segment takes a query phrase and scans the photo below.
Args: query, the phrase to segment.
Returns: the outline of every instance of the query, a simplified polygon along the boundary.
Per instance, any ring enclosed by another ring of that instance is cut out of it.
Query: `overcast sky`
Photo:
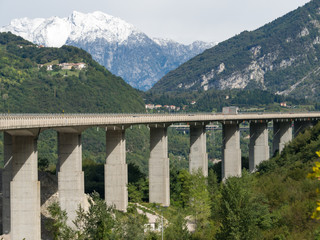
[[[66,17],[70,15],[73,10],[79,11],[85,13],[96,11],[101,11],[120,18],[134,25],[151,37],[169,38],[184,43],[190,43],[196,40],[200,40],[214,42],[220,42],[237,34],[245,30],[253,30],[301,6],[311,0],[0,0],[0,26],[8,25],[12,19],[26,17],[33,18],[40,17],[45,18],[53,16]]]

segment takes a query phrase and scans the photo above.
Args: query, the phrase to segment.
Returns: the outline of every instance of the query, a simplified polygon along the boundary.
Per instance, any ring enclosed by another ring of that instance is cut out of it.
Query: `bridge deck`
[[[283,119],[296,120],[300,119],[303,120],[312,120],[320,119],[320,112],[308,112],[306,113],[274,113],[230,114],[195,113],[177,114],[6,114],[0,115],[0,131],[7,130],[23,129],[42,128],[72,127],[89,126],[123,125],[146,124],[178,123],[206,122],[206,123],[218,121],[224,122],[225,121],[238,121],[261,120],[279,120]]]

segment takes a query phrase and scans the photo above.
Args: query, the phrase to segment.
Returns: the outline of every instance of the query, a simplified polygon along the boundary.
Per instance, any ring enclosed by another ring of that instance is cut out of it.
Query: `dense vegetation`
[[[320,235],[320,224],[311,218],[313,212],[316,207],[318,180],[307,178],[308,172],[311,172],[312,166],[317,157],[315,153],[320,147],[320,123],[318,125],[295,138],[281,153],[268,161],[263,162],[256,173],[252,174],[243,171],[242,177],[232,177],[223,182],[218,177],[220,169],[214,166],[210,169],[208,178],[204,178],[199,172],[190,173],[185,169],[178,170],[173,164],[170,170],[171,206],[167,208],[160,207],[153,204],[141,203],[148,200],[148,188],[146,176],[133,166],[129,167],[129,182],[129,198],[131,202],[139,202],[149,208],[148,212],[164,213],[165,220],[164,239],[279,239],[318,239]],[[80,210],[80,219],[93,222],[102,219],[108,219],[109,224],[101,225],[104,231],[97,229],[95,225],[86,225],[77,230],[88,235],[89,229],[96,234],[100,231],[106,234],[104,239],[123,239],[116,234],[128,234],[124,239],[135,239],[133,234],[139,234],[139,239],[161,239],[161,232],[149,232],[145,226],[143,231],[140,224],[146,224],[143,215],[138,219],[135,205],[131,205],[125,220],[114,209],[110,208],[99,211],[106,216],[104,217],[96,212],[88,212],[85,216]],[[187,224],[195,226],[195,229],[191,232],[187,230]],[[124,232],[119,231],[119,223],[126,227]],[[134,215],[137,220],[135,222],[129,221]],[[96,198],[98,205],[100,200]]]
[[[91,59],[93,58],[89,54],[82,50],[74,47],[66,46],[59,48],[42,48],[32,44],[16,36],[9,33],[0,33],[0,112],[5,112],[17,113],[21,112],[36,113],[40,112],[45,113],[60,113],[64,111],[66,113],[96,113],[141,112],[144,108],[142,99],[137,91],[133,89],[120,78],[115,76]],[[44,64],[65,63],[76,63],[83,62],[88,66],[82,70],[58,70],[46,71],[46,65],[39,67],[39,64]]]
[[[220,83],[226,81],[248,81],[247,89],[265,89],[272,93],[279,91],[283,91],[299,81],[303,80],[290,95],[301,98],[310,97],[319,99],[319,62],[320,48],[317,40],[319,37],[319,26],[320,16],[319,14],[320,0],[312,0],[304,6],[299,8],[276,20],[254,31],[249,32],[245,31],[225,41],[195,57],[183,64],[175,70],[170,72],[154,85],[150,91],[154,93],[173,91],[184,92],[203,90],[203,85],[208,85],[209,89],[221,89],[230,88]],[[207,79],[210,75],[208,82],[202,79]]]

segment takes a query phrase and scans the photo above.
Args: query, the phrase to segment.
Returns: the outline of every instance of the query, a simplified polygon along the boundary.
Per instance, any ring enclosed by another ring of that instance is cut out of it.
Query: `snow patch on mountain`
[[[15,19],[7,26],[0,28],[0,32],[11,32],[39,45],[44,45],[48,47],[60,47],[66,44],[82,48],[90,53],[96,61],[103,65],[114,74],[120,76],[131,85],[142,90],[146,90],[152,87],[154,83],[166,74],[194,56],[199,54],[206,49],[213,47],[216,43],[209,43],[198,41],[188,45],[181,44],[169,39],[151,38],[131,24],[130,24],[119,18],[98,11],[86,14],[75,11],[69,17],[63,18],[58,17],[29,19],[27,18]]]

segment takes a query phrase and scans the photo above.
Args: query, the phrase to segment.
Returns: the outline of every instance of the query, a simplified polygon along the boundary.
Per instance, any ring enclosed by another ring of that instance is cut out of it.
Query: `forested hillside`
[[[156,93],[169,91],[190,92],[195,90],[205,92],[211,89],[259,89],[282,95],[288,95],[298,98],[306,98],[319,99],[320,86],[319,77],[320,61],[319,63],[320,51],[320,0],[312,0],[304,6],[299,8],[276,20],[254,31],[249,32],[245,31],[223,42],[188,61],[169,73],[154,85],[150,92]]]
[[[74,47],[68,46],[64,46],[60,48],[48,48],[40,47],[9,33],[0,33],[0,112],[23,113],[78,113],[139,112],[143,111],[144,107],[143,101],[138,92],[128,85],[120,78],[115,76],[94,61],[90,55],[84,51]],[[79,63],[84,62],[87,66],[81,70],[72,69],[68,70],[63,70],[57,65],[60,63]],[[52,66],[54,70],[47,70],[48,65]]]

